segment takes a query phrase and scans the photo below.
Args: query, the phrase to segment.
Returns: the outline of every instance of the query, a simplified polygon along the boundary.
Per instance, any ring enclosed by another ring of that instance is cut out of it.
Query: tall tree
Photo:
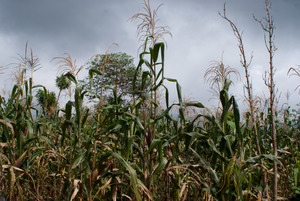
[[[94,76],[91,88],[90,89],[89,82],[89,78],[85,78],[85,79],[81,81],[81,84],[84,88],[89,89],[93,93],[89,93],[88,96],[90,102],[98,96],[108,99],[112,96],[112,91],[102,86],[106,86],[112,88],[116,90],[117,95],[128,92],[132,90],[132,81],[135,74],[135,68],[134,61],[133,57],[128,55],[125,53],[118,52],[120,53],[111,53],[106,55],[102,54],[100,55],[96,55],[87,68],[88,70],[93,69],[98,70],[102,74]]]

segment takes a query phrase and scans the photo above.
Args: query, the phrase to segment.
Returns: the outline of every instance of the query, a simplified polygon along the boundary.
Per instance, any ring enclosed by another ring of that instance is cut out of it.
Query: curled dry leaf
[[[12,124],[7,121],[3,119],[0,119],[0,122],[7,126],[11,129],[12,134],[14,134],[14,130]]]
[[[106,183],[99,189],[101,192],[101,194],[104,198],[105,194],[105,191],[108,185],[111,183],[112,179],[111,177],[107,182],[106,180]]]
[[[76,179],[75,179],[73,183],[74,191],[71,197],[70,201],[72,201],[76,196],[79,191],[78,186],[79,183],[80,185],[81,181],[82,180]]]
[[[2,158],[10,165],[11,164],[9,160],[4,154],[0,153],[0,158]],[[1,166],[4,167],[4,165]]]
[[[14,166],[16,167],[20,167],[27,153],[27,151],[26,151],[15,161]]]

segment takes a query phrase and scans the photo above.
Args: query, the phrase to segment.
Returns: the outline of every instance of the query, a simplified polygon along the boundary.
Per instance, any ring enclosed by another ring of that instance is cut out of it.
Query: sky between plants
[[[0,66],[17,62],[16,58],[19,54],[23,56],[27,40],[35,55],[39,57],[42,68],[34,74],[34,83],[46,86],[49,90],[58,91],[55,87],[55,81],[57,65],[50,59],[69,53],[80,67],[95,54],[104,54],[112,42],[119,45],[111,47],[110,52],[124,52],[135,57],[135,63],[137,64],[138,47],[142,44],[138,40],[136,29],[139,21],[130,21],[129,18],[141,11],[143,0],[84,0],[50,0],[46,1],[34,0],[2,0],[0,4]],[[152,0],[150,5],[154,8],[163,3],[158,11],[159,25],[167,26],[174,37],[165,36],[167,42],[165,76],[178,80],[182,87],[183,96],[199,101],[208,106],[216,105],[216,100],[211,100],[212,95],[209,91],[209,84],[204,82],[203,75],[212,62],[220,60],[223,54],[223,64],[239,69],[242,80],[232,79],[235,84],[230,91],[237,96],[242,107],[243,85],[245,81],[243,70],[241,66],[237,42],[228,23],[217,14],[222,11],[226,1],[227,17],[232,20],[243,33],[243,38],[246,52],[249,61],[252,52],[253,58],[250,70],[255,95],[268,97],[268,92],[263,80],[264,73],[268,68],[268,55],[264,43],[264,34],[259,24],[253,20],[252,14],[259,19],[266,17],[264,0],[212,0]],[[287,76],[288,68],[300,65],[300,12],[300,0],[271,0],[272,7],[271,11],[275,26],[275,44],[278,49],[275,53],[274,60],[274,65],[277,70],[275,75],[276,85],[281,96],[280,98],[281,104],[287,102],[286,95],[287,89],[291,94],[288,102],[292,107],[299,103],[299,93],[294,90],[299,83],[299,78]],[[5,75],[0,75],[1,88],[11,90],[11,80],[9,74],[13,69],[14,65],[10,65]],[[176,101],[176,92],[174,84],[166,84],[171,92],[172,101]],[[87,73],[83,71],[80,75],[82,79]]]

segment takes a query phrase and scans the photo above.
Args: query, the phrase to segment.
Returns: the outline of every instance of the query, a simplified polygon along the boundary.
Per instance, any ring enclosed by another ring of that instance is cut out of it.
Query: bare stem
[[[275,115],[275,93],[276,95],[275,88],[274,76],[275,70],[273,64],[273,57],[276,50],[276,48],[274,44],[274,28],[273,19],[270,12],[271,6],[269,0],[265,1],[266,8],[266,12],[267,16],[263,20],[259,20],[254,17],[255,21],[257,21],[261,26],[261,27],[266,34],[264,36],[265,45],[269,55],[269,68],[268,77],[266,77],[265,82],[266,86],[268,87],[270,96],[269,98],[270,102],[271,118],[271,129],[272,135],[273,153],[276,158],[278,156],[277,149],[276,129],[275,120],[276,116]],[[275,159],[273,162],[273,171],[274,175],[273,184],[273,200],[275,201],[277,200],[278,188],[278,182],[277,173],[278,175],[277,163]]]

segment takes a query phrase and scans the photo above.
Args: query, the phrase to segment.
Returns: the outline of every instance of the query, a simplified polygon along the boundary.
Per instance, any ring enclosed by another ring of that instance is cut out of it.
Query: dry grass
[[[236,76],[236,78],[240,79],[240,75],[237,69],[236,69],[224,64],[223,61],[223,54],[222,57],[220,61],[213,61],[209,67],[206,71],[204,75],[205,81],[208,82],[212,90],[213,89],[217,89],[218,94],[223,87],[223,85],[226,79],[230,79],[230,76],[231,74]]]
[[[159,26],[157,25],[159,21],[157,14],[158,9],[164,4],[160,4],[157,8],[152,10],[150,4],[150,0],[147,1],[145,0],[143,4],[145,6],[142,8],[144,12],[140,12],[136,14],[129,19],[134,20],[139,20],[142,22],[138,25],[137,30],[139,38],[139,39],[143,44],[141,47],[144,47],[144,41],[145,43],[146,39],[150,36],[150,42],[151,42],[150,46],[154,46],[155,43],[162,41],[166,43],[164,36],[167,35],[172,36],[171,32],[169,31],[169,27],[165,26]]]
[[[77,76],[79,72],[83,69],[84,66],[81,66],[79,69],[76,64],[76,59],[73,60],[70,55],[71,54],[65,53],[64,52],[64,56],[60,57],[55,57],[51,60],[53,61],[55,60],[58,62],[55,64],[60,65],[57,68],[57,74],[60,75],[65,74],[69,72],[70,73],[74,76]]]
[[[24,81],[26,78],[26,69],[23,68],[21,64],[19,64],[12,73],[12,78],[13,82],[17,83],[18,85],[22,85]]]
[[[41,69],[40,60],[36,55],[34,55],[33,51],[30,47],[30,51],[29,52],[28,41],[25,46],[25,49],[24,56],[20,55],[18,55],[18,58],[17,58],[19,62],[18,61],[17,65],[20,65],[22,69],[25,69],[30,71],[30,77],[33,78],[33,73],[40,69]],[[26,80],[26,77],[25,78]]]

